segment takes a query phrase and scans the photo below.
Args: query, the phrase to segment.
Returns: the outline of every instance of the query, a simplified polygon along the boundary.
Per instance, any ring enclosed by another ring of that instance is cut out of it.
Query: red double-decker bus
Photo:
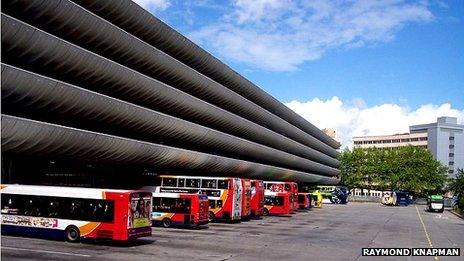
[[[292,212],[291,202],[290,199],[292,196],[290,192],[275,192],[265,191],[264,204],[263,215],[267,216],[268,215],[290,215]]]
[[[243,189],[242,190],[242,210],[241,219],[244,220],[249,220],[251,216],[251,204],[250,206],[251,200],[251,181],[248,179],[242,178],[241,180]]]
[[[239,178],[225,177],[209,177],[187,176],[181,176],[161,175],[158,181],[160,186],[156,186],[154,189],[148,189],[145,186],[144,189],[160,193],[188,193],[207,194],[209,201],[209,217],[210,221],[215,220],[227,220],[236,221],[241,219],[242,211],[242,203],[243,189],[242,182]]]
[[[252,217],[257,218],[263,215],[264,201],[264,184],[262,180],[251,180],[251,203],[250,201],[251,215]]]
[[[145,236],[151,236],[151,227],[150,216],[152,201],[151,192],[107,189],[48,186],[18,185],[1,185],[1,228],[2,234],[12,234],[16,235],[62,239],[72,242],[78,241],[83,238],[125,241]]]
[[[307,209],[311,208],[311,203],[312,199],[311,198],[311,194],[309,193],[298,193],[298,203],[299,209]]]
[[[298,208],[297,198],[298,194],[298,187],[297,183],[293,182],[275,181],[264,181],[265,189],[266,191],[273,192],[289,192],[290,194],[290,208],[292,212],[296,212]]]
[[[151,215],[151,219],[154,225],[161,225],[164,227],[176,226],[189,227],[194,227],[207,224],[209,221],[209,206],[208,197],[204,194],[193,194],[171,193],[153,193],[153,209]]]

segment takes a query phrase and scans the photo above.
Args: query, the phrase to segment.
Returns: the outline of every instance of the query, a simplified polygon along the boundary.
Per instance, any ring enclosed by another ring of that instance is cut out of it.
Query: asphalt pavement
[[[260,220],[253,220],[234,224],[224,223],[211,223],[208,228],[196,229],[161,228],[153,227],[153,236],[125,244],[89,242],[85,243],[70,243],[43,239],[1,236],[1,260],[182,260],[464,260],[464,220],[446,211],[442,213],[425,213],[424,206],[388,207],[372,203],[351,203],[347,205],[324,205],[322,209],[315,209],[298,213],[290,217],[265,217]],[[461,247],[461,257],[361,257],[362,247],[405,247],[410,248],[431,247]]]

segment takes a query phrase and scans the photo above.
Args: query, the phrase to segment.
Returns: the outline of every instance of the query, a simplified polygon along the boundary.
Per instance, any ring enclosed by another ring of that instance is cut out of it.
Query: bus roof
[[[67,187],[57,186],[48,186],[30,185],[8,184],[1,185],[0,193],[4,193],[26,195],[50,196],[63,197],[90,198],[100,199],[103,198],[103,192],[125,193],[138,192],[142,192],[144,191],[130,190],[104,189],[96,188]]]
[[[429,196],[430,199],[435,200],[442,200],[443,198],[443,196],[441,195],[433,195]]]
[[[284,181],[264,181],[265,184],[269,183],[280,184],[285,184],[289,182]]]

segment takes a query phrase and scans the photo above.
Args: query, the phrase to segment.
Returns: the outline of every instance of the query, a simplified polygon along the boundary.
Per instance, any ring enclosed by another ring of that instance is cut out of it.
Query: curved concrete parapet
[[[244,97],[271,112],[309,134],[329,145],[335,149],[339,148],[340,144],[325,134],[320,130],[287,107],[213,56],[173,29],[130,0],[122,0],[117,2],[110,0],[72,0],[75,2],[101,17],[120,27],[130,33],[168,54]]]
[[[315,137],[305,132],[253,102],[220,84],[161,51],[92,13],[68,0],[56,1],[39,1],[17,0],[4,3],[2,7],[3,11],[57,36],[137,71],[168,84],[173,87],[256,123],[262,126],[314,149],[336,158],[337,153],[332,147]]]
[[[185,93],[144,75],[60,39],[6,15],[2,15],[2,45],[4,52],[3,58],[6,62],[59,79],[76,84],[80,86],[146,107],[237,136],[319,162],[333,161],[334,159],[272,131]]]
[[[230,135],[196,124],[142,107],[46,77],[4,64],[2,68],[2,103],[4,107],[4,113],[25,116],[84,129],[92,130],[145,141],[157,143],[161,141],[168,145],[176,147],[182,147],[189,144],[188,148],[198,151],[202,148],[204,152],[222,155],[232,158],[243,159],[250,161],[328,176],[340,175],[338,169],[259,144]]]
[[[220,173],[235,176],[244,176],[250,178],[262,178],[272,180],[293,180],[301,182],[336,184],[339,180],[333,177],[326,177],[314,174],[289,170],[268,165],[233,159],[187,150],[181,149],[104,134],[76,129],[17,117],[2,115],[1,121],[2,125],[1,139],[2,151],[6,153],[18,153],[28,155],[63,157],[89,161],[108,162],[114,162],[130,164],[150,165],[154,162],[160,166],[175,166],[195,170],[204,170],[211,174]]]

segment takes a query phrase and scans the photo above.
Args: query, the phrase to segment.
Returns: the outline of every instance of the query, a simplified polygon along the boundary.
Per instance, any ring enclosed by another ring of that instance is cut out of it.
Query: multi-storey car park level
[[[339,181],[338,143],[258,87],[130,0],[116,1],[103,0],[97,1],[76,0],[48,1],[2,1],[2,157],[3,163],[2,176],[6,182],[47,184],[52,183],[81,185],[85,183],[111,185],[110,181],[125,186],[146,182],[142,177],[148,173],[162,171],[180,172],[185,174],[246,177],[252,179],[296,181],[306,183],[334,184]]]

